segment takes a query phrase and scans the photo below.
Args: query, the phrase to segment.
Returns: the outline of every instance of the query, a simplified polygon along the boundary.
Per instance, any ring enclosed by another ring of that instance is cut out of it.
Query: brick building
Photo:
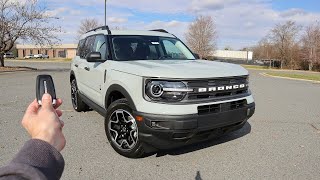
[[[77,44],[66,44],[49,46],[45,46],[27,45],[17,44],[16,46],[18,53],[18,58],[23,58],[27,55],[34,54],[32,55],[41,54],[48,55],[50,59],[51,58],[72,58],[76,56],[76,54]]]

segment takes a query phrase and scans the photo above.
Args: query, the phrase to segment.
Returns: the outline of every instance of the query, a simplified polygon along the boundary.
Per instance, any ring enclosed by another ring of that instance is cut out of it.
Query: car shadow
[[[67,68],[58,68],[56,69],[37,69],[37,72],[67,72],[71,70]]]
[[[169,150],[161,151],[160,151],[156,153],[156,157],[160,157],[168,155],[173,155],[173,156],[185,154],[203,149],[217,145],[231,141],[242,137],[250,133],[251,131],[251,127],[250,123],[246,122],[246,124],[240,129],[236,131],[232,132],[228,134],[223,135],[210,140],[194,144],[185,146],[178,148]]]

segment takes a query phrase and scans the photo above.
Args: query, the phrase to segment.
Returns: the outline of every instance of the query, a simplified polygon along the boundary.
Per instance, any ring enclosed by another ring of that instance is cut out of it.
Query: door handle
[[[90,68],[89,67],[85,67],[84,68],[86,71],[90,71]]]
[[[76,64],[73,66],[78,67],[78,64]]]

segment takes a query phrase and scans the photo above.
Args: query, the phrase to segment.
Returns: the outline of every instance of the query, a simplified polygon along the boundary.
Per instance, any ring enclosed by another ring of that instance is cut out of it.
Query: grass
[[[320,72],[319,74],[317,73],[313,74],[305,73],[301,74],[303,73],[289,73],[273,72],[269,72],[265,74],[267,74],[273,76],[283,77],[299,79],[308,80],[319,81],[320,83]]]
[[[242,65],[244,68],[249,69],[270,69],[266,66],[252,65]]]

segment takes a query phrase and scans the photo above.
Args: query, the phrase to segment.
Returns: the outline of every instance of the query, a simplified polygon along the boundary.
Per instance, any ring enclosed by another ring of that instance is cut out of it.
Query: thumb
[[[42,100],[42,107],[45,108],[53,108],[52,105],[52,99],[51,95],[46,93],[46,94],[43,95]]]

